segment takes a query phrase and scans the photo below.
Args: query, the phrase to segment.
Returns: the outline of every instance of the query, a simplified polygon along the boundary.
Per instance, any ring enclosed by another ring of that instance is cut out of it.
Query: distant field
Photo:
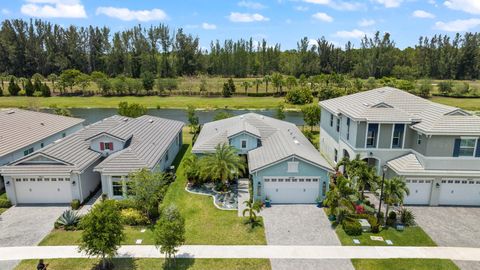
[[[466,110],[475,111],[480,111],[480,98],[461,98],[441,97],[432,97],[431,100],[435,102],[451,106],[459,107]]]

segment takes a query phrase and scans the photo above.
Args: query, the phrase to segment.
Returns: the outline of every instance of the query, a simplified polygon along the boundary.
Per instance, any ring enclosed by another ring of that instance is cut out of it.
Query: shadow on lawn
[[[146,259],[122,258],[116,258],[110,262],[114,264],[108,269],[115,270],[119,270],[142,269],[154,269],[177,270],[190,269],[194,265],[195,259],[191,258],[178,258],[170,262],[168,265],[165,260],[153,259]],[[99,265],[95,265],[91,270],[97,270]]]

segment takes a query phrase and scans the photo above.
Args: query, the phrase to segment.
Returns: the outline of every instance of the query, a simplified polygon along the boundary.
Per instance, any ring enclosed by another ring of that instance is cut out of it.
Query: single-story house
[[[333,168],[294,124],[254,113],[249,113],[242,115],[204,124],[192,149],[192,153],[200,155],[214,152],[217,144],[226,143],[235,147],[240,155],[246,155],[248,164],[248,171],[253,184],[253,196],[255,200],[261,200],[270,199],[272,203],[286,204],[299,203],[314,203],[319,196],[323,200],[329,187],[329,174],[334,172]]]
[[[38,151],[0,168],[1,172],[5,178],[7,195],[14,204],[70,203],[74,198],[83,201],[102,183],[102,192],[111,198],[124,198],[127,194],[128,173],[145,168],[152,170],[163,170],[169,167],[181,147],[182,141],[182,122],[145,115],[137,118],[129,118],[116,115],[90,125]]]
[[[83,127],[83,119],[68,117],[46,113],[13,108],[8,108],[4,109],[0,109],[0,166],[7,164],[30,154],[40,149],[79,130]],[[0,191],[4,188],[3,176],[0,175]]]

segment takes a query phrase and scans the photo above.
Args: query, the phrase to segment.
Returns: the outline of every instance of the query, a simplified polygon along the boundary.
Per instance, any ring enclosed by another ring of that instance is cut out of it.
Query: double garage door
[[[471,206],[480,206],[480,179],[468,179],[446,180],[442,180],[439,188],[435,187],[432,188],[433,183],[433,179],[406,179],[407,186],[411,194],[405,198],[404,203],[411,205],[429,205],[433,191],[438,192],[438,205],[448,205]]]
[[[265,194],[270,199],[272,203],[281,204],[315,203],[316,199],[320,194],[320,178],[316,177],[264,177]]]
[[[15,191],[17,200],[17,204],[39,204],[70,203],[72,199],[70,178],[40,178],[27,177],[23,178],[15,178]]]

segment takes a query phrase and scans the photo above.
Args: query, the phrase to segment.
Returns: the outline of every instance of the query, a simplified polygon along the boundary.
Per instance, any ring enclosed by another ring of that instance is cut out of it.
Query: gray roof
[[[432,102],[399,89],[388,87],[385,87],[327,100],[320,102],[320,106],[337,115],[343,114],[357,121],[364,121],[382,123],[403,123],[412,124],[412,128],[425,134],[434,135],[480,135],[480,117],[476,116],[457,108]]]
[[[79,125],[85,121],[82,119],[62,116],[46,113],[25,110],[14,108],[16,109],[0,109],[0,157],[22,149],[32,144],[40,141],[65,130],[74,126]]]
[[[479,176],[479,170],[436,170],[426,169],[419,160],[415,154],[411,153],[392,160],[387,162],[387,166],[393,170],[396,174],[403,176],[468,176]]]
[[[119,138],[132,138],[129,146],[123,150],[112,154],[95,167],[95,171],[109,174],[114,173],[122,173],[127,174],[135,170],[143,168],[148,168],[153,169],[160,159],[166,152],[184,126],[183,122],[156,117],[146,115],[135,119],[130,120],[121,125],[118,125],[105,132]]]
[[[133,119],[115,115],[90,125],[79,131],[70,135],[65,138],[15,162],[8,166],[2,167],[1,171],[7,174],[24,173],[27,171],[30,173],[69,173],[72,171],[83,171],[96,161],[102,159],[102,154],[91,149],[90,139],[100,134],[110,134],[121,138],[130,132],[132,140],[128,147],[113,154],[103,160],[96,168],[106,172],[112,172],[127,173],[135,169],[146,167],[150,168],[153,167],[154,159],[162,155],[167,147],[164,144],[174,139],[176,134],[180,131],[183,126],[182,122],[150,116],[144,116]],[[44,156],[56,160],[64,165],[35,165],[31,164],[14,166],[17,164],[26,162],[40,156]]]
[[[306,160],[329,171],[333,171],[332,167],[294,124],[258,114],[254,113],[248,113],[246,114],[208,123],[204,125],[192,149],[192,153],[207,153],[215,151],[215,147],[221,143],[228,143],[230,137],[239,133],[240,129],[261,138],[262,146],[248,152],[248,161],[250,173],[256,171],[277,162],[293,156]]]

